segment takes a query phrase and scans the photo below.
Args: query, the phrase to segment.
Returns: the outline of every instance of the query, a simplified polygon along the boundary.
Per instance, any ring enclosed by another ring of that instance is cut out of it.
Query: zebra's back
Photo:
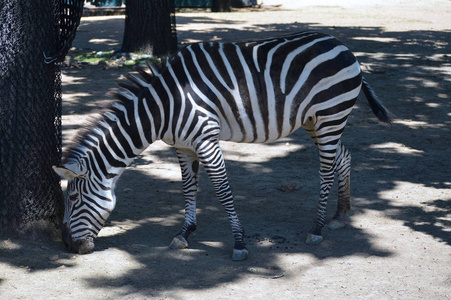
[[[192,105],[202,108],[206,114],[216,115],[220,128],[219,139],[240,142],[262,142],[273,141],[289,134],[301,126],[305,126],[320,121],[321,111],[326,108],[322,113],[330,115],[334,109],[339,113],[349,112],[360,90],[361,81],[360,68],[353,54],[335,38],[329,35],[315,32],[305,32],[288,36],[249,42],[225,43],[214,42],[193,44],[186,47],[170,60],[169,64],[172,69],[172,77],[176,77],[179,94],[184,93],[184,101],[190,101]]]

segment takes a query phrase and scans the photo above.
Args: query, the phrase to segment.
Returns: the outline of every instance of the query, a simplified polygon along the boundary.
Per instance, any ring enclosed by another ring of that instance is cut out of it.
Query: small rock
[[[56,261],[60,258],[59,257],[58,255],[53,255],[48,258],[50,261]]]
[[[280,273],[282,274],[275,275],[274,274],[273,279],[276,279],[281,278],[285,276],[285,273]]]
[[[297,183],[293,182],[288,185],[289,184],[281,184],[280,187],[278,187],[279,190],[285,192],[292,192],[300,188],[301,187],[298,187]]]

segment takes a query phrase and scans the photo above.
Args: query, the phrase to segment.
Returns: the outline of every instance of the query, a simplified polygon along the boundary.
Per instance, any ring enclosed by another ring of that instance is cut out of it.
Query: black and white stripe
[[[319,148],[321,185],[318,212],[308,239],[309,244],[321,242],[321,230],[325,223],[325,212],[328,195],[336,172],[339,179],[339,204],[331,227],[340,228],[350,207],[349,190],[350,154],[339,140],[362,85],[360,66],[352,53],[334,37],[316,32],[304,32],[288,36],[249,42],[225,43],[216,42],[193,44],[182,49],[160,68],[150,65],[151,74],[139,69],[139,76],[128,75],[129,82],[120,84],[125,90],[114,95],[118,100],[94,125],[79,136],[79,144],[69,150],[63,168],[55,168],[59,174],[71,178],[76,184],[70,185],[69,193],[78,195],[77,200],[67,201],[65,222],[72,242],[89,237],[93,240],[114,206],[114,184],[125,167],[150,144],[159,139],[175,147],[182,170],[183,188],[186,202],[185,224],[171,245],[174,249],[186,247],[188,235],[196,228],[195,206],[199,163],[205,168],[213,184],[218,198],[228,213],[235,239],[234,259],[244,259],[247,255],[243,239],[243,231],[233,206],[233,198],[227,178],[223,156],[219,144],[219,140],[260,143],[274,141],[288,135],[300,127],[304,127]],[[363,81],[365,94],[379,120],[390,122],[389,115],[367,83]]]

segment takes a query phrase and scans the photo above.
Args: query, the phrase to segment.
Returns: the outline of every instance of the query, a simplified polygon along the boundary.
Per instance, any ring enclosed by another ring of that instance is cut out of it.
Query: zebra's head
[[[53,169],[61,178],[68,180],[64,202],[65,210],[62,229],[62,236],[64,244],[69,251],[82,254],[91,252],[94,248],[94,241],[105,222],[114,208],[116,202],[113,189],[115,183],[111,180],[103,180],[87,169],[86,164],[83,160],[79,161],[69,162],[59,167],[54,166]]]

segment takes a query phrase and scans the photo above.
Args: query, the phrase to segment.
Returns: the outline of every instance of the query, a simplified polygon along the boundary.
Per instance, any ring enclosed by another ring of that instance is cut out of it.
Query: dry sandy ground
[[[205,173],[201,174],[197,232],[191,236],[189,250],[169,251],[167,247],[183,223],[183,204],[179,170],[173,149],[162,143],[155,143],[125,172],[117,187],[118,205],[97,241],[95,253],[80,256],[67,253],[60,242],[32,242],[4,237],[0,241],[0,299],[7,299],[346,299],[451,299],[451,161],[449,157],[451,115],[450,100],[451,65],[450,56],[451,2],[443,0],[413,1],[366,1],[364,5],[351,6],[355,1],[319,1],[319,6],[303,5],[296,10],[241,10],[230,14],[182,13],[177,15],[179,43],[208,40],[239,40],[277,35],[308,29],[316,29],[334,34],[355,52],[375,89],[397,118],[392,128],[378,124],[363,98],[359,100],[342,139],[353,155],[352,192],[353,207],[346,228],[339,231],[324,230],[324,242],[316,247],[303,244],[316,208],[318,193],[318,160],[315,148],[305,132],[300,131],[277,143],[262,145],[223,143],[238,213],[245,228],[250,258],[243,262],[232,262],[230,258],[233,241],[226,216],[216,199]],[[107,69],[91,66],[80,69],[64,69],[64,125],[65,143],[92,110],[107,99],[105,95],[128,69]],[[116,49],[121,43],[123,17],[84,18],[73,46],[98,50]],[[332,216],[337,201],[333,192],[327,216]],[[294,190],[282,191],[293,183]]]

